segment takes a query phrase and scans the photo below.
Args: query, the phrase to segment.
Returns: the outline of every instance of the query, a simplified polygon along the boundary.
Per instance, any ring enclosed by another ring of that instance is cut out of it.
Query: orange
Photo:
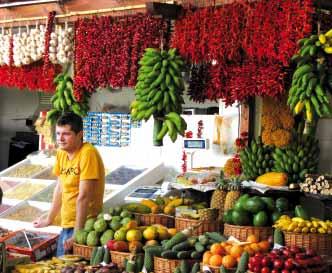
[[[241,256],[243,252],[243,248],[242,247],[238,245],[234,245],[230,250],[230,253],[229,254],[235,258],[239,257]]]
[[[249,256],[253,256],[255,253],[249,245],[245,245],[247,246],[244,246],[244,251],[248,252]]]
[[[212,243],[210,250],[212,254],[215,254],[222,255],[226,254],[224,248],[218,243],[214,243],[213,245]]]
[[[259,241],[259,240],[258,236],[257,236],[253,234],[252,234],[248,236],[246,240],[247,242],[254,243],[258,243]]]
[[[220,245],[225,249],[227,245],[228,247],[230,244],[226,242],[221,242]]]
[[[251,242],[250,247],[255,253],[260,251],[260,248],[258,244],[256,243],[252,243]]]
[[[227,254],[229,254],[231,249],[233,246],[231,245],[227,245],[225,248]]]
[[[216,255],[212,255],[209,260],[209,265],[219,267],[221,266],[223,261],[223,257],[221,255],[215,254]]]
[[[268,251],[270,248],[270,243],[266,240],[259,242],[258,245],[261,251],[264,252],[268,252]]]
[[[205,251],[207,252],[204,252],[202,259],[203,264],[209,265],[207,264],[209,264],[209,260],[212,255],[213,254],[209,251]]]
[[[223,257],[222,261],[222,265],[227,269],[235,267],[235,266],[237,263],[236,258],[235,258],[230,255],[227,255]]]

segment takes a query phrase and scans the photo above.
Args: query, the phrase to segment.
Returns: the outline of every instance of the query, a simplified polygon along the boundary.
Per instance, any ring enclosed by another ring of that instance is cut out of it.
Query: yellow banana
[[[325,44],[326,42],[326,36],[324,34],[320,34],[319,36],[319,40],[321,44]]]
[[[332,29],[331,29],[325,33],[325,36],[331,38],[332,36]]]
[[[298,114],[302,111],[304,107],[304,103],[301,101],[299,101],[296,105],[294,109],[295,114]]]

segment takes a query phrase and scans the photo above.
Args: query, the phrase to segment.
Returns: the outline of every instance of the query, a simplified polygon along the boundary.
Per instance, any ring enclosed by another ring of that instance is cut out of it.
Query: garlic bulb
[[[3,30],[2,33],[0,35],[0,65],[9,65],[9,56],[10,40],[11,34],[7,33],[6,35]]]
[[[21,30],[13,36],[13,55],[14,65],[17,66],[27,65],[40,60],[43,56],[44,49],[45,31],[45,26],[39,26],[41,27],[36,26],[36,28],[32,29],[28,29],[24,32],[21,32]]]
[[[51,37],[49,50],[50,52],[49,57],[51,62],[55,64],[65,64],[71,62],[73,59],[74,54],[73,51],[74,39],[74,35],[73,28],[67,26],[67,23],[64,29],[60,26],[56,26],[55,30],[56,31],[51,33]]]

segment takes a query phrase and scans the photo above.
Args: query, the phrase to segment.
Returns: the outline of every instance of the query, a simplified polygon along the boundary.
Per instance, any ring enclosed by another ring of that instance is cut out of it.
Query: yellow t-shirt
[[[103,204],[103,198],[105,183],[105,172],[103,163],[100,155],[94,146],[88,143],[84,143],[79,151],[77,151],[72,160],[69,160],[67,152],[60,150],[57,151],[56,162],[53,170],[54,174],[58,176],[62,186],[62,196],[61,219],[61,226],[64,228],[70,228],[75,226],[76,212],[76,203],[79,192],[79,185],[81,180],[97,180],[93,182],[91,182],[96,184],[92,193],[92,197],[88,209],[88,217],[93,217],[101,212]]]

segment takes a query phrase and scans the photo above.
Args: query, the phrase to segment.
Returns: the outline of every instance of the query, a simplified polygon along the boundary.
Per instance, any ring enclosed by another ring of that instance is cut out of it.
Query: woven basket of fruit
[[[118,267],[123,269],[124,267],[125,258],[126,259],[128,259],[132,254],[129,252],[128,252],[110,251],[112,263],[116,264]],[[140,254],[136,254],[136,256],[141,255],[143,256],[144,254],[142,253],[138,253]]]
[[[76,243],[73,243],[73,253],[74,255],[78,255],[84,257],[86,259],[90,259],[92,254],[93,249],[94,247],[89,246],[85,245],[81,245]]]
[[[288,246],[294,246],[303,247],[314,250],[315,251],[320,255],[330,255],[332,247],[332,234],[309,233],[304,233],[290,232],[284,231],[284,237],[285,245]]]
[[[154,256],[154,273],[174,273],[176,268],[176,267],[180,265],[181,261],[180,259],[166,259]],[[191,265],[198,261],[196,260],[185,260]]]
[[[216,221],[203,221],[179,217],[175,217],[175,229],[179,231],[200,224],[197,228],[193,230],[193,234],[191,235],[196,236],[201,235],[206,232],[210,232],[217,231],[215,232],[221,231],[221,229],[222,225],[220,221],[214,220]]]
[[[273,230],[272,227],[265,227],[245,226],[241,226],[226,224],[224,224],[224,235],[230,237],[228,236],[232,236],[236,238],[241,241],[246,241],[249,235],[253,235],[257,236],[260,240],[266,240],[273,234]]]
[[[157,214],[149,213],[151,214],[134,213],[136,221],[138,221],[139,224],[143,226],[149,226],[155,224],[160,224],[167,227],[168,228],[173,228],[175,223],[174,218],[173,216],[164,214]]]
[[[217,266],[205,265],[202,263],[201,262],[200,267],[202,272],[206,272],[208,270],[212,273],[218,273],[222,272],[220,270],[220,266]],[[232,273],[236,272],[236,268],[228,268],[227,271],[227,273]]]

